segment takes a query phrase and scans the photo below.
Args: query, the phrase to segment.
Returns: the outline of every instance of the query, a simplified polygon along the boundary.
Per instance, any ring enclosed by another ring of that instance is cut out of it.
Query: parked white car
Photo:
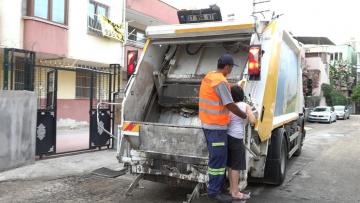
[[[325,106],[319,106],[315,108],[310,112],[308,119],[309,122],[324,122],[331,123],[336,121],[336,114],[333,107]]]
[[[337,105],[339,106],[334,106],[335,114],[336,112],[337,119],[341,119],[345,120],[350,118],[350,113],[349,109],[345,106]]]

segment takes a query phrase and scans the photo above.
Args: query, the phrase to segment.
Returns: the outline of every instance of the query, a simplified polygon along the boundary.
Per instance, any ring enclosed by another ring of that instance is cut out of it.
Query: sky
[[[287,30],[291,32],[296,36],[322,36],[327,37],[335,43],[340,44],[348,42],[353,38],[360,41],[360,1],[356,0],[274,0],[269,3],[259,4],[256,10],[272,10],[266,15],[271,16],[272,12],[279,14],[283,14],[281,17],[283,24]],[[248,18],[252,12],[253,6],[252,4],[253,0],[161,0],[179,9],[192,9],[207,8],[211,4],[216,4],[220,7],[223,18],[227,19],[228,14],[234,13],[236,19]],[[256,0],[260,2],[264,0]]]

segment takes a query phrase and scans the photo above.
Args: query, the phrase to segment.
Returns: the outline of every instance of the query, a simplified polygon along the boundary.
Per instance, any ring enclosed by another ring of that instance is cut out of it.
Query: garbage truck
[[[208,72],[216,70],[217,59],[224,53],[230,53],[239,67],[235,67],[227,78],[230,84],[238,86],[240,80],[246,96],[246,100],[258,113],[257,123],[253,126],[246,126],[244,145],[246,149],[247,170],[241,172],[240,189],[246,188],[248,180],[277,185],[281,185],[286,175],[287,162],[292,156],[300,155],[305,135],[302,81],[301,48],[298,42],[282,27],[279,18],[271,21],[229,22],[210,22],[186,24],[151,26],[146,29],[147,40],[135,72],[129,80],[122,106],[122,120],[118,145],[118,159],[136,177],[125,194],[130,194],[142,179],[183,187],[194,187],[193,193],[188,195],[188,202],[197,196],[208,180],[207,168],[208,154],[205,138],[198,115],[199,89],[201,81]]]

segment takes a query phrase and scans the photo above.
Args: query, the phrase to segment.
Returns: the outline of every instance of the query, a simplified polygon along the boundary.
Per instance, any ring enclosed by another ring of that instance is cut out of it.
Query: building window
[[[63,24],[65,23],[65,0],[52,0],[52,20],[55,22]]]
[[[145,43],[146,39],[145,36],[145,32],[134,27],[130,26],[128,26],[128,40],[139,43]]]
[[[67,24],[67,10],[68,0],[28,0],[28,15],[38,17],[50,21],[62,24]]]
[[[76,98],[90,98],[91,80],[91,73],[89,72],[76,72]],[[93,94],[96,95],[96,82],[94,82],[93,87]]]
[[[48,0],[35,0],[34,3],[34,16],[46,19],[48,18]]]
[[[101,25],[99,20],[99,16],[102,15],[108,17],[108,13],[109,7],[107,6],[94,1],[89,1],[88,12],[88,28],[90,31],[101,32]]]

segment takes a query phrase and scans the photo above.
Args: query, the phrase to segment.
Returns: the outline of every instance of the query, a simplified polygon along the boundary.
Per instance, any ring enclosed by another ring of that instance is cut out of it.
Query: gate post
[[[4,71],[3,80],[3,90],[8,90],[8,78],[9,62],[9,50],[8,48],[4,48],[4,54],[3,69],[4,67],[3,73]]]
[[[89,123],[90,121],[89,130],[89,149],[93,148],[92,147],[91,140],[92,142],[92,129],[94,124],[92,120],[93,108],[93,100],[94,94],[93,96],[94,92],[93,93],[94,89],[94,73],[95,72],[91,71],[90,88],[90,101],[89,118],[90,118]]]

